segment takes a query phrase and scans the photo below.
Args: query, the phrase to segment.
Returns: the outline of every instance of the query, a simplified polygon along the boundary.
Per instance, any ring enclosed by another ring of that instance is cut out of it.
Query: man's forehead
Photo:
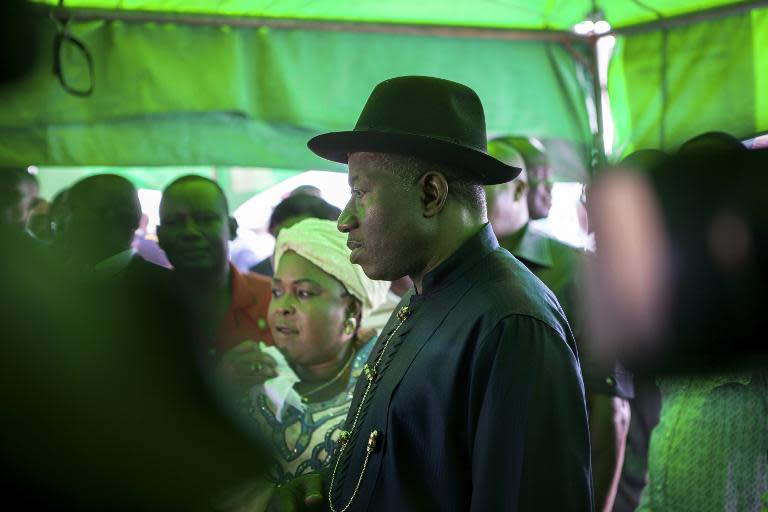
[[[213,185],[202,180],[176,184],[165,192],[161,204],[163,210],[174,209],[216,211],[223,210],[224,206],[224,201],[218,189]]]
[[[348,155],[348,167],[349,171],[348,178],[349,183],[352,184],[360,180],[368,180],[385,177],[391,174],[390,169],[392,155],[385,153],[363,152],[355,152]]]

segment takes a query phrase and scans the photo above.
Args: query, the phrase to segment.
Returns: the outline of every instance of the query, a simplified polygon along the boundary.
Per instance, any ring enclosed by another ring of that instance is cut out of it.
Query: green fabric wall
[[[713,130],[725,131],[741,138],[746,138],[768,129],[768,102],[765,95],[768,90],[768,58],[763,51],[768,45],[768,9],[759,9],[746,14],[713,20],[668,30],[667,34],[657,31],[619,38],[609,73],[608,84],[617,135],[616,144],[617,156],[648,147],[674,150],[678,145],[696,134]]]
[[[4,164],[145,166],[150,165],[186,165],[251,166],[271,168],[343,170],[342,166],[319,159],[306,149],[306,140],[319,132],[351,128],[373,85],[389,77],[408,74],[426,74],[457,80],[475,88],[485,104],[489,134],[526,133],[568,147],[574,156],[562,174],[582,176],[592,141],[584,97],[590,90],[572,56],[561,45],[550,43],[335,32],[143,24],[104,21],[76,23],[72,30],[92,52],[95,64],[95,93],[85,99],[66,94],[51,73],[52,24],[48,22],[37,71],[0,97],[0,162]],[[85,75],[74,54],[65,57],[65,69],[75,80]]]

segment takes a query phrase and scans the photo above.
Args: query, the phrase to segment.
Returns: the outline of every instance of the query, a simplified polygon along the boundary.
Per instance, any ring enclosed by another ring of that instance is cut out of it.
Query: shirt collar
[[[107,258],[96,264],[93,269],[96,274],[103,277],[112,277],[120,273],[127,268],[133,258],[134,252],[132,249],[128,249]]]
[[[528,222],[522,229],[522,233],[514,244],[510,247],[505,247],[516,257],[521,260],[543,267],[552,267],[553,263],[552,254],[548,237],[532,228]]]
[[[422,284],[422,293],[415,297],[426,297],[438,291],[456,280],[488,254],[500,246],[489,223],[486,223],[477,234],[472,237],[450,256],[431,271],[425,275]]]

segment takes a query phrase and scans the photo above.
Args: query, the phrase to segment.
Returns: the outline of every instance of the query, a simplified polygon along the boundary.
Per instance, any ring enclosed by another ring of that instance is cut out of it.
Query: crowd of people
[[[749,150],[727,133],[708,133],[692,139],[673,154],[644,149],[599,172],[585,197],[598,244],[596,253],[570,246],[537,229],[531,221],[547,217],[552,204],[553,169],[544,146],[531,136],[487,138],[482,104],[473,90],[461,84],[431,77],[398,77],[377,85],[351,131],[322,134],[307,143],[318,156],[349,165],[350,200],[342,211],[324,201],[315,187],[297,188],[274,209],[267,230],[276,240],[274,254],[245,272],[232,263],[228,247],[238,231],[225,193],[214,180],[192,174],[176,179],[163,189],[156,244],[142,245],[146,221],[133,183],[112,173],[88,176],[45,202],[35,177],[22,168],[0,171],[4,325],[14,339],[3,348],[2,397],[12,417],[3,440],[17,440],[2,461],[19,495],[40,507],[193,509],[227,511],[292,510],[474,510],[566,511],[764,510],[768,503],[768,373],[762,339],[766,294],[764,187],[765,152]],[[38,407],[55,404],[46,415]]]

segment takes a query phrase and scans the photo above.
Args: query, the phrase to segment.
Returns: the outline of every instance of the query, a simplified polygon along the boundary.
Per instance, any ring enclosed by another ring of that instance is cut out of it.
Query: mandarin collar
[[[453,282],[474,266],[488,254],[498,248],[499,244],[488,222],[481,229],[450,256],[431,271],[425,275],[422,284],[422,293],[413,296],[413,300],[419,302],[437,293]]]
[[[105,259],[98,263],[93,267],[93,271],[98,275],[105,277],[113,277],[124,271],[130,264],[135,253],[132,249],[127,249]]]
[[[508,247],[504,245],[514,256],[521,260],[543,267],[548,268],[553,266],[553,259],[550,246],[549,239],[545,234],[538,232],[527,223],[522,229],[522,232],[515,242]]]

